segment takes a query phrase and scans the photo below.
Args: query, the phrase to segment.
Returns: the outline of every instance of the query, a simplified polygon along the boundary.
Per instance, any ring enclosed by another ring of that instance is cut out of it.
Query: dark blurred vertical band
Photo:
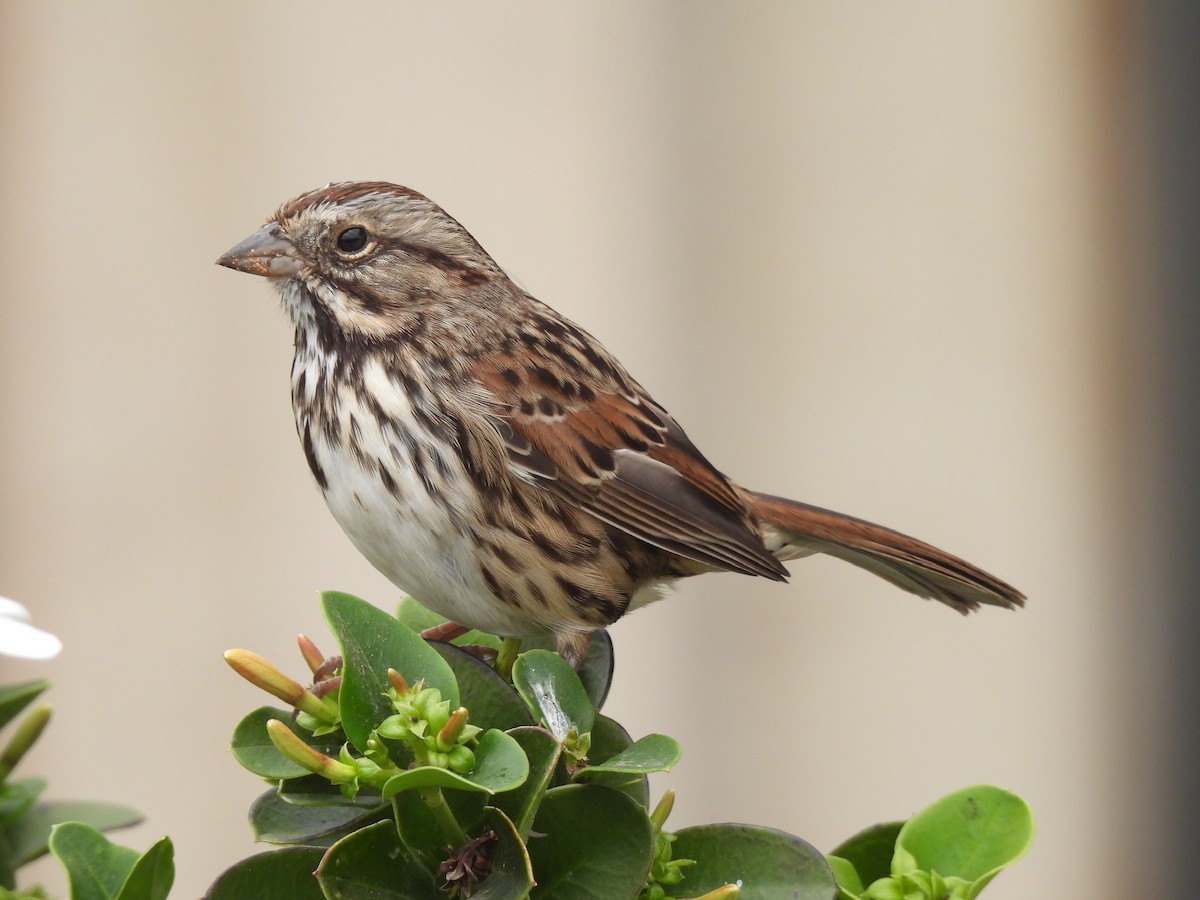
[[[1148,481],[1160,503],[1155,531],[1164,544],[1152,555],[1165,568],[1155,576],[1165,592],[1167,622],[1146,624],[1165,627],[1166,671],[1170,687],[1166,696],[1146,699],[1165,706],[1163,718],[1170,726],[1167,770],[1162,771],[1165,822],[1155,823],[1165,839],[1158,853],[1169,874],[1161,896],[1187,896],[1195,893],[1196,810],[1200,807],[1200,4],[1183,0],[1148,2],[1140,3],[1138,113],[1143,139],[1146,281],[1150,296],[1138,298],[1152,306],[1157,319],[1153,329],[1150,363],[1159,396],[1147,399],[1155,406],[1160,434]]]

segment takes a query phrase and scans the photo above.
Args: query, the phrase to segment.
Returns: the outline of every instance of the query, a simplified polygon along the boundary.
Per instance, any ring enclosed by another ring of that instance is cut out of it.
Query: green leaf
[[[561,743],[549,732],[537,726],[526,726],[510,730],[508,734],[517,742],[525,754],[529,764],[529,775],[520,787],[495,797],[494,805],[504,812],[514,825],[521,839],[527,839],[543,795],[550,783],[562,751]]]
[[[528,760],[520,745],[506,733],[493,729],[480,736],[478,745],[475,749],[475,767],[464,775],[449,770],[431,766],[423,766],[398,773],[387,781],[382,790],[384,799],[389,799],[401,791],[424,787],[439,787],[484,792],[489,794],[512,790],[522,784],[529,774]]]
[[[28,812],[46,787],[46,781],[41,778],[33,777],[10,781],[0,782],[0,825],[6,825],[15,821]]]
[[[680,759],[681,751],[678,742],[667,736],[659,734],[650,734],[640,739],[621,752],[596,765],[591,765],[577,771],[573,777],[575,781],[597,773],[644,774],[669,771]]]
[[[565,739],[572,727],[581,735],[591,731],[595,718],[595,710],[576,673],[566,661],[556,653],[545,650],[532,650],[519,655],[513,669],[513,683],[531,711],[560,741]]]
[[[373,808],[364,809],[357,805],[306,804],[301,806],[285,800],[276,789],[271,789],[259,796],[251,806],[249,817],[255,840],[275,844],[302,844],[310,846],[327,846],[337,839],[378,819],[385,808],[381,801]]]
[[[490,665],[479,658],[450,644],[432,642],[431,646],[443,657],[453,671],[460,690],[460,704],[469,710],[471,723],[485,729],[494,728],[505,731],[515,727],[534,724],[529,711],[516,691]]]
[[[308,771],[281,754],[270,740],[266,731],[266,723],[271,720],[281,721],[300,737],[307,732],[303,729],[293,728],[293,714],[275,708],[264,706],[254,710],[242,718],[235,727],[231,740],[230,749],[238,763],[254,774],[269,780],[280,780],[304,775]]]
[[[4,892],[16,889],[16,864],[13,858],[7,834],[4,829],[0,827],[0,899],[9,896]]]
[[[436,886],[432,871],[399,841],[393,821],[384,821],[360,830],[335,843],[325,855],[316,871],[317,880],[327,897],[351,900],[444,900],[444,896]]]
[[[117,900],[166,900],[173,883],[175,872],[173,856],[173,846],[169,838],[163,837],[138,858],[117,896]]]
[[[491,793],[490,789],[473,781],[468,777],[449,770],[433,766],[420,766],[420,767],[399,773],[388,780],[383,787],[383,795],[385,799],[390,799],[403,791],[429,787],[434,787]]]
[[[470,896],[472,900],[525,900],[534,884],[534,878],[530,860],[525,845],[514,824],[501,810],[490,807],[486,811],[485,823],[495,834],[496,838],[490,852],[491,873]]]
[[[8,834],[11,841],[13,857],[18,867],[48,852],[52,827],[65,822],[82,823],[99,831],[107,831],[139,824],[143,819],[142,815],[134,809],[120,805],[86,801],[51,801],[40,803],[8,827]]]
[[[576,784],[551,789],[545,793],[533,829],[543,836],[529,842],[529,853],[538,883],[530,895],[531,900],[631,900],[639,894],[650,869],[654,848],[653,827],[645,810],[625,794],[596,785]]]
[[[327,590],[320,595],[323,612],[341,647],[344,660],[343,679],[339,694],[344,730],[351,743],[361,752],[365,751],[371,730],[393,711],[385,694],[390,686],[386,673],[389,667],[398,670],[411,685],[420,680],[428,687],[437,687],[453,709],[459,705],[459,692],[453,672],[437,651],[405,625],[367,602],[351,595]]]
[[[795,836],[773,829],[734,824],[719,824],[687,828],[675,833],[676,839],[672,846],[673,857],[696,860],[695,865],[686,867],[684,880],[672,890],[676,896],[696,897],[731,883],[742,885],[739,900],[774,900],[785,897],[797,900],[830,900],[837,896],[838,889],[829,866],[819,851]]]
[[[291,712],[265,706],[253,711],[244,717],[235,728],[231,743],[231,749],[235,758],[244,768],[263,778],[274,781],[304,776],[308,771],[281,754],[269,738],[266,729],[267,722],[273,719],[281,721],[303,741],[326,755],[336,757],[344,739],[339,732],[317,737],[307,730],[296,726]]]
[[[114,900],[140,856],[135,850],[113,844],[92,827],[76,822],[70,822],[54,826],[49,839],[50,850],[67,871],[72,900]]]
[[[223,872],[205,894],[204,900],[325,900],[325,895],[313,874],[322,859],[325,850],[305,847],[274,850],[254,855],[235,864]]]
[[[587,758],[595,765],[601,765],[631,747],[633,742],[627,731],[617,721],[598,713],[591,732],[591,744]],[[650,795],[648,778],[642,774],[593,772],[589,778],[590,782],[618,790],[630,796],[644,808],[648,808]]]
[[[889,876],[892,871],[891,867],[896,841],[904,822],[898,821],[874,825],[861,831],[839,844],[829,855],[839,857],[850,863],[860,879],[860,890],[875,881]]]
[[[440,857],[445,855],[446,836],[419,791],[403,791],[392,798],[395,818],[402,842],[414,850],[425,852],[437,852]],[[443,793],[443,798],[454,817],[464,831],[471,832],[483,819],[488,797],[486,793],[475,791],[451,790]]]
[[[51,685],[47,679],[35,679],[28,681],[0,686],[0,729],[10,722],[39,695]]]
[[[900,879],[890,877],[880,879],[867,886],[863,895],[863,900],[928,900],[928,893],[917,890],[908,893]]]
[[[278,792],[283,801],[298,806],[334,806],[355,807],[361,810],[370,810],[385,804],[376,788],[364,787],[352,798],[346,798],[338,787],[319,775],[307,775],[302,777],[285,780],[279,783]]]
[[[577,673],[595,709],[599,711],[606,699],[610,688],[614,670],[614,657],[611,639],[606,629],[593,633],[588,649],[580,663]],[[522,642],[522,650],[543,649],[556,652],[556,644],[552,635],[526,637]]]
[[[493,794],[512,790],[521,786],[529,775],[529,761],[520,744],[510,734],[492,728],[480,736],[475,751],[476,764],[467,776],[474,782],[486,788]]]
[[[962,878],[972,884],[967,898],[974,898],[999,871],[1022,856],[1032,841],[1034,826],[1029,806],[1018,795],[990,785],[976,785],[947,795],[916,814],[901,829],[896,842],[896,854],[909,853],[919,869]]]
[[[861,900],[861,895],[864,889],[863,883],[853,864],[847,859],[834,855],[828,854],[826,859],[840,889],[839,900]]]

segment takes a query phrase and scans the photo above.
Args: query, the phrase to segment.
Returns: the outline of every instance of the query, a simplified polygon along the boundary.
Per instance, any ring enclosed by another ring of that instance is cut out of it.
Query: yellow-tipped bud
[[[224,657],[227,663],[246,680],[288,704],[307,713],[320,722],[330,724],[337,722],[337,715],[319,698],[300,684],[283,673],[266,659],[250,651],[242,649],[234,649],[225,652]]]
[[[675,791],[669,788],[664,793],[650,816],[656,832],[662,831],[664,825],[672,811],[675,798]]]
[[[437,734],[437,749],[444,752],[448,751],[456,745],[467,724],[468,710],[464,707],[459,707],[449,718],[446,723]]]
[[[402,675],[396,670],[389,668],[387,671],[387,676],[394,690],[401,696],[407,695],[412,690]]]
[[[740,896],[740,887],[735,884],[727,884],[715,890],[701,896],[696,900],[731,900]]]
[[[301,634],[296,637],[300,652],[311,672],[315,674],[322,668],[325,662],[325,657],[319,650],[313,641],[307,635]]]
[[[282,755],[311,772],[322,776],[334,784],[343,784],[354,780],[357,776],[357,771],[354,767],[332,758],[312,748],[291,731],[287,724],[277,719],[270,719],[266,726],[269,738]]]

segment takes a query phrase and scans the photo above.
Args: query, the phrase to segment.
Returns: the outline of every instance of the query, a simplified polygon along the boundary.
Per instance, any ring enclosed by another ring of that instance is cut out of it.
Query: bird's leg
[[[449,642],[467,632],[470,628],[451,621],[424,629],[420,632],[420,636],[427,641],[436,641]]]
[[[571,664],[573,669],[578,670],[583,658],[586,654],[591,642],[591,632],[559,632],[555,635],[557,651]]]
[[[322,697],[341,686],[342,676],[336,673],[343,668],[344,659],[340,654],[323,659],[318,667],[313,670],[313,684],[311,690],[316,696]]]
[[[462,645],[455,645],[461,650],[489,663],[497,659],[499,651],[496,648],[480,644],[466,644]]]
[[[341,677],[338,673],[343,665],[343,657],[339,655],[326,657],[308,636],[300,633],[297,639],[301,654],[308,665],[313,676],[312,692],[320,698],[341,686]]]
[[[450,621],[422,630],[419,635],[427,641],[449,642],[471,630],[467,627]],[[493,648],[487,646],[475,644],[459,645],[460,649],[485,661],[490,661],[497,656],[497,651]]]

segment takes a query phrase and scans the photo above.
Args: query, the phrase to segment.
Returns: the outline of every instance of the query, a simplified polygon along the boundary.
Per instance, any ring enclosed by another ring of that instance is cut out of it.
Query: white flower
[[[29,624],[30,617],[28,611],[20,604],[7,598],[0,597],[0,655],[31,659],[48,659],[57,655],[62,649],[61,641],[55,636]]]

